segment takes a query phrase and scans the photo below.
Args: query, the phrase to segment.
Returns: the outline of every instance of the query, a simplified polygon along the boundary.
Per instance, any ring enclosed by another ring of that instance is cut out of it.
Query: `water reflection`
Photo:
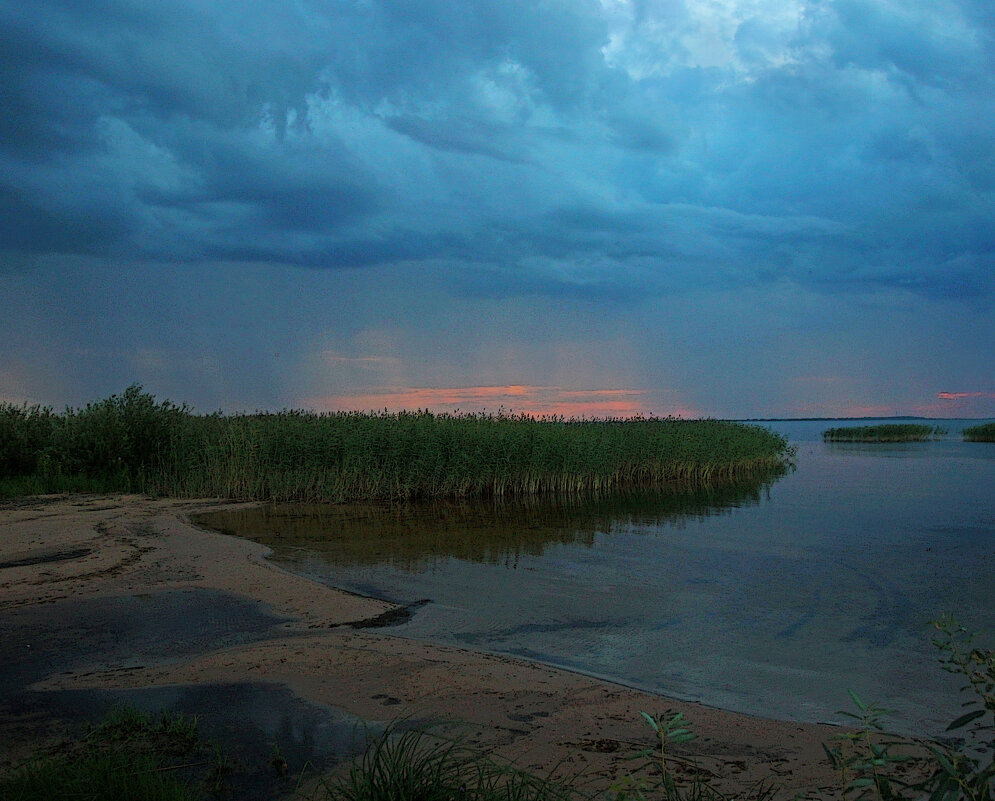
[[[933,458],[954,451],[949,445],[957,446],[962,443],[951,443],[940,441],[930,442],[828,442],[824,444],[825,452],[831,454],[859,456],[904,458]]]
[[[799,446],[796,471],[779,480],[705,493],[536,502],[406,506],[272,507],[213,517],[211,525],[270,544],[287,568],[334,586],[407,604],[429,598],[391,634],[524,657],[751,714],[815,721],[837,718],[850,690],[896,711],[892,725],[909,733],[937,733],[959,712],[958,682],[937,668],[928,621],[951,611],[972,631],[995,633],[995,446],[954,440],[898,446],[832,445],[820,441],[826,421],[783,424],[784,433]]]
[[[766,497],[774,475],[727,487],[679,493],[628,494],[592,499],[572,497],[389,504],[277,504],[248,509],[214,512],[197,517],[198,524],[226,533],[249,538],[272,547],[277,557],[292,557],[295,551],[319,552],[325,561],[342,566],[381,564],[411,572],[450,559],[497,565],[515,564],[523,556],[541,556],[550,545],[593,545],[596,535],[622,529],[680,528],[694,520],[729,513],[732,509],[757,505]]]

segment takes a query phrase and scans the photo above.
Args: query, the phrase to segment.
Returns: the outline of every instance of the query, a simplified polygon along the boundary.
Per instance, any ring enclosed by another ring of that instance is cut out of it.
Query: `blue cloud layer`
[[[854,0],[705,4],[618,0],[529,3],[510,0],[255,4],[250,10],[205,0],[159,5],[118,0],[38,0],[0,8],[0,67],[5,77],[5,112],[0,121],[0,244],[9,253],[78,253],[119,258],[259,260],[329,269],[431,259],[478,269],[478,290],[572,292],[666,293],[703,285],[730,286],[783,279],[828,291],[900,286],[931,296],[981,298],[993,293],[995,142],[993,16],[988,3],[948,0],[932,4]]]

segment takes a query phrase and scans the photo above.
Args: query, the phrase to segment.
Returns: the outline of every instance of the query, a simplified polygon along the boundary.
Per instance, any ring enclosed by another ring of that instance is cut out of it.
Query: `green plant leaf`
[[[946,774],[953,777],[957,776],[957,771],[949,760],[940,752],[934,749],[930,749],[937,763]]]
[[[980,709],[964,714],[956,719],[947,727],[946,731],[952,731],[963,727],[972,721],[984,715],[986,710]]]
[[[942,801],[947,794],[947,788],[942,784],[936,788],[930,797],[930,801]]]
[[[837,768],[841,760],[841,755],[838,750],[831,750],[825,743],[821,743],[822,747],[827,757],[833,766]]]

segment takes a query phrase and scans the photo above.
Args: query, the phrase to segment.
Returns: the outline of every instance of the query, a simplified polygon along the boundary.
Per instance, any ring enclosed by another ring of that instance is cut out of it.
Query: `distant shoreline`
[[[779,417],[763,418],[721,418],[730,422],[743,422],[747,423],[768,422],[813,422],[846,421],[889,420],[914,420],[947,421],[960,420],[973,422],[978,421],[995,420],[993,417],[937,417],[915,416],[864,416],[860,417],[801,417],[783,418]]]

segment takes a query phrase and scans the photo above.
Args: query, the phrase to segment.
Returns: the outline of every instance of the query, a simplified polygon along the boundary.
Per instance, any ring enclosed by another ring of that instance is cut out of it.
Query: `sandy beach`
[[[0,663],[0,742],[5,742],[4,767],[61,732],[40,711],[15,715],[17,695],[76,690],[202,685],[248,681],[284,687],[301,698],[375,723],[407,718],[450,725],[482,750],[515,760],[522,767],[580,773],[603,788],[631,768],[624,756],[653,742],[640,712],[682,711],[699,736],[674,752],[698,764],[723,790],[740,791],[763,779],[778,785],[781,797],[834,797],[839,785],[821,746],[839,732],[831,727],[765,720],[657,696],[526,661],[427,644],[393,636],[389,627],[366,626],[394,610],[390,603],[335,590],[289,573],[266,560],[267,549],[256,543],[203,530],[190,523],[190,515],[222,507],[217,502],[153,499],[137,496],[59,496],[8,501],[0,505],[0,634],[6,644]],[[142,626],[114,626],[138,616]]]

